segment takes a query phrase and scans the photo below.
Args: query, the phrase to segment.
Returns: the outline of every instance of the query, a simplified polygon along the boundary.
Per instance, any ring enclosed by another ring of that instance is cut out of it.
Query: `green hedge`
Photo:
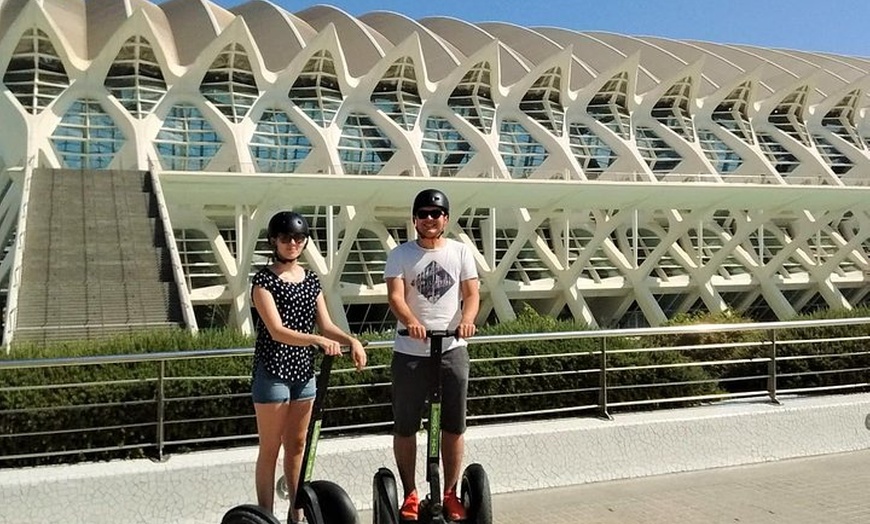
[[[155,456],[158,387],[156,362],[9,370],[0,375],[0,439],[4,456],[49,453],[55,456],[0,459],[0,467],[132,457]],[[671,337],[608,338],[608,401],[612,412],[690,405],[698,401],[671,402],[665,399],[692,397],[766,389],[767,363],[702,365],[698,362],[759,357],[770,349],[766,347],[724,347],[728,344],[758,342],[766,334],[759,332],[685,334]],[[581,412],[597,414],[601,339],[595,338],[473,345],[469,411],[471,417],[499,416],[499,420],[516,419],[523,412],[549,410],[571,415]],[[164,415],[166,441],[212,440],[204,443],[168,445],[165,453],[253,444],[256,430],[250,398],[250,356],[170,361],[167,365],[164,395],[168,400]],[[352,372],[350,358],[337,359],[332,377],[324,428],[345,428],[374,423],[387,432],[391,418],[389,365],[391,349],[369,349],[369,370]],[[70,343],[43,347],[16,346],[6,358],[23,359],[252,347],[252,339],[232,330],[202,331],[196,336],[177,330],[120,337],[102,342]],[[811,349],[813,353],[833,356],[817,360],[786,360],[779,364],[780,389],[865,381],[869,365],[862,341],[833,343]],[[584,330],[584,325],[542,316],[525,307],[516,321],[481,328],[479,335],[513,334]],[[788,342],[808,336],[830,338],[857,333],[870,335],[870,325],[783,332],[779,336],[778,356],[782,358],[809,351]],[[747,322],[743,317],[727,314],[681,317],[671,324]],[[706,348],[686,351],[634,351],[638,348],[663,348],[706,343]],[[820,313],[812,317],[870,316],[870,311]],[[367,333],[361,337],[368,340],[388,340],[391,333]],[[87,431],[95,426],[114,426],[106,431]],[[88,453],[64,454],[76,449],[89,449]],[[502,357],[529,357],[509,360],[491,360]],[[825,370],[845,371],[840,375],[827,374]],[[684,364],[663,370],[655,366]],[[747,375],[760,377],[750,380],[736,380]],[[54,386],[37,389],[31,387],[45,384]],[[228,377],[216,381],[207,377]]]

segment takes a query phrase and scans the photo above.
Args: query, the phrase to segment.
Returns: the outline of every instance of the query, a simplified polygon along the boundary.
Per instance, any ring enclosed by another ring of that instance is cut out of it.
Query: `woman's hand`
[[[325,337],[319,337],[317,344],[322,350],[325,355],[336,356],[341,356],[341,346],[338,342]]]
[[[355,366],[358,371],[363,369],[367,362],[367,355],[363,345],[358,339],[353,339],[350,345],[351,355],[353,361]]]

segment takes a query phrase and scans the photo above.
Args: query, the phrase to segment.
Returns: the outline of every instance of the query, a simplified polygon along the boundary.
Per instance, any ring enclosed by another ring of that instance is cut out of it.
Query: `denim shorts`
[[[252,398],[255,403],[281,403],[291,401],[314,399],[316,392],[316,383],[314,377],[306,381],[296,382],[282,379],[270,373],[259,363],[253,375],[252,386]]]

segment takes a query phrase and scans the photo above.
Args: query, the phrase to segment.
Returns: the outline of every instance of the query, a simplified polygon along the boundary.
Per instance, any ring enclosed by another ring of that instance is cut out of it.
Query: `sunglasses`
[[[280,234],[279,237],[280,241],[288,243],[292,241],[297,244],[303,243],[307,240],[307,236],[303,234]]]
[[[429,218],[436,219],[440,218],[446,214],[440,209],[434,209],[430,210],[418,210],[415,214],[416,218],[421,220]]]

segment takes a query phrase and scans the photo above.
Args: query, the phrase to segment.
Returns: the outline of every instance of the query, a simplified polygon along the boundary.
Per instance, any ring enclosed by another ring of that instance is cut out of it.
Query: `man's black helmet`
[[[444,213],[449,215],[449,202],[447,196],[439,190],[435,189],[426,189],[417,194],[414,200],[412,214],[416,214],[418,209],[428,207],[437,207],[442,209]]]
[[[309,233],[309,227],[305,217],[296,212],[288,211],[282,211],[275,214],[269,221],[267,233],[269,238],[277,238],[280,234],[289,235],[297,235],[302,234],[308,237]]]

